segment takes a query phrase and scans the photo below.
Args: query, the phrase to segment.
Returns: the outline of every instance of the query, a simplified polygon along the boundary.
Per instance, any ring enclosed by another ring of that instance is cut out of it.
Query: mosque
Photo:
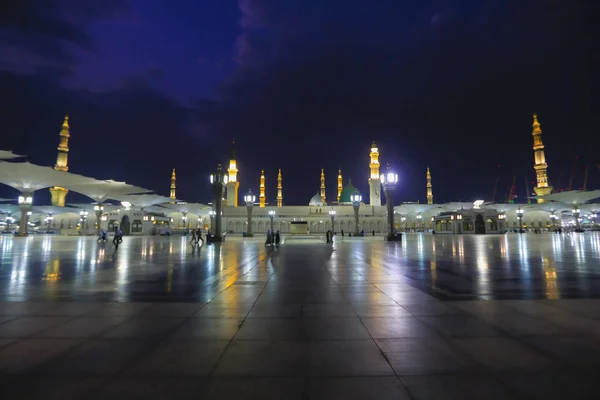
[[[0,231],[17,232],[24,237],[29,232],[48,232],[66,235],[94,234],[100,229],[110,230],[119,225],[126,235],[170,234],[192,229],[211,230],[214,212],[211,205],[181,201],[176,197],[177,181],[176,170],[172,169],[169,197],[158,195],[149,190],[122,182],[94,179],[69,172],[68,160],[70,131],[69,119],[67,115],[60,130],[57,160],[54,168],[19,161],[25,157],[0,149],[0,182],[19,191],[18,204],[12,204],[15,199],[0,199]],[[380,150],[374,141],[369,154],[365,156],[365,173],[368,165],[369,194],[363,197],[350,181],[343,187],[342,171],[338,170],[335,199],[328,199],[326,195],[325,170],[321,171],[320,189],[303,205],[284,205],[282,169],[277,173],[277,197],[271,202],[266,198],[265,173],[260,171],[258,201],[248,202],[240,198],[236,152],[233,144],[227,171],[222,213],[222,229],[231,234],[263,234],[270,229],[284,233],[321,234],[332,228],[337,233],[383,234],[387,232],[387,207],[382,204],[380,170]],[[479,200],[468,202],[434,203],[431,169],[424,171],[424,191],[426,203],[402,203],[394,207],[395,231],[433,231],[440,234],[497,233],[526,229],[549,230],[567,226],[597,228],[597,211],[599,207],[600,190],[577,190],[555,193],[549,182],[541,126],[534,113],[532,134],[533,138],[534,166],[537,182],[533,204],[496,203]],[[34,205],[34,191],[50,189],[52,206]],[[69,191],[80,193],[92,199],[92,203],[74,204],[66,202]]]

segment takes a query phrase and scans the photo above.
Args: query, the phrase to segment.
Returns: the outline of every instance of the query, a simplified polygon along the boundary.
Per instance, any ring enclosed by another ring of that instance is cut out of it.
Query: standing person
[[[201,240],[204,245],[204,241],[202,237],[202,232],[200,228],[199,227],[196,231],[196,241],[197,245]]]
[[[196,234],[195,230],[192,230],[191,233],[192,233],[192,237],[190,241],[190,244],[194,244],[193,245],[197,244]]]
[[[375,236],[375,230],[373,230],[372,233],[373,236]]]
[[[272,237],[271,232],[269,229],[267,232],[267,236],[265,244],[265,246],[270,246],[272,242]]]
[[[276,233],[275,238],[275,244],[278,248],[280,244],[280,234],[279,229]]]
[[[117,249],[120,242],[119,241],[119,229],[117,225],[116,227],[115,225],[114,230],[113,244]]]
[[[342,228],[341,232],[342,238],[344,235],[344,231]]]

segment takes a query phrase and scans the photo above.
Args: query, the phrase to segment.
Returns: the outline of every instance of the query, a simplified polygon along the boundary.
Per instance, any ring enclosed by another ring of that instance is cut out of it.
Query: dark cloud
[[[593,70],[599,66],[591,51],[599,46],[591,31],[595,8],[590,2],[534,1],[408,1],[344,2],[333,0],[283,2],[251,0],[241,2],[243,32],[235,51],[241,68],[223,90],[226,120],[220,121],[219,130],[227,135],[251,139],[258,148],[251,157],[255,176],[262,165],[274,171],[283,153],[291,179],[301,180],[306,173],[307,159],[322,161],[333,176],[339,164],[366,190],[367,150],[371,140],[381,141],[382,157],[404,171],[404,199],[424,198],[424,168],[431,165],[439,200],[449,200],[461,192],[464,196],[491,195],[498,163],[502,164],[503,186],[515,175],[532,177],[531,114],[538,111],[544,125],[551,174],[556,174],[576,153],[585,153],[589,163],[593,164],[597,153],[564,139],[569,136],[599,145],[597,136],[589,135],[593,118],[598,118],[597,97],[590,88],[598,86]],[[319,166],[313,168],[316,189]]]
[[[127,11],[126,0],[106,0],[94,2],[71,0],[6,0],[0,4],[0,70],[32,74],[50,68],[66,74],[68,70],[76,61],[74,49],[93,50],[93,41],[86,29],[93,22],[121,15]]]

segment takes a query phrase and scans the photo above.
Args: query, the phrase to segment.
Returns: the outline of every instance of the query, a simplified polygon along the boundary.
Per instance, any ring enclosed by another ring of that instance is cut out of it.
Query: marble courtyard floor
[[[38,236],[25,239],[0,236],[0,394],[7,399],[493,399],[589,399],[600,397],[600,234],[471,236],[407,235],[401,244],[385,243],[381,237],[337,238],[333,247],[317,242],[290,241],[279,249],[265,248],[260,240],[233,238],[225,243],[194,249],[182,237],[126,237],[116,253],[111,244],[97,244],[94,238]]]

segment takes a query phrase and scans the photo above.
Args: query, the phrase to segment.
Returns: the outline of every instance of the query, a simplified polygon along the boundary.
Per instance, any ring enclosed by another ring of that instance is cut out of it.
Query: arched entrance
[[[475,233],[478,234],[484,234],[486,233],[485,222],[482,214],[477,214],[475,221]]]
[[[131,231],[131,226],[130,222],[129,217],[128,215],[124,215],[121,220],[121,229],[123,233],[123,235],[130,235]]]

